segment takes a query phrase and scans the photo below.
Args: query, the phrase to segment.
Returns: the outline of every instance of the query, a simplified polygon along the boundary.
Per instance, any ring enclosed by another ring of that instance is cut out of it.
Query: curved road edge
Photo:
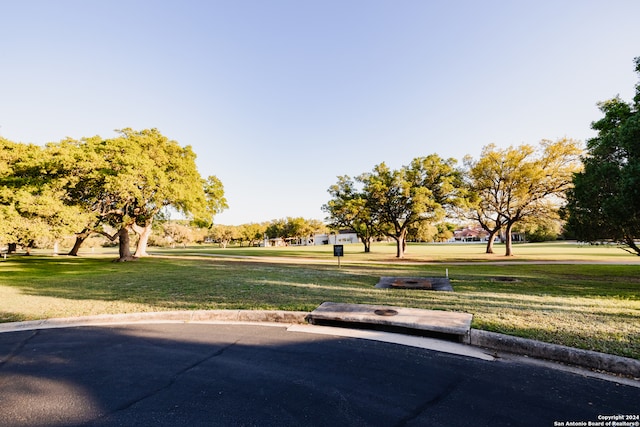
[[[271,310],[196,310],[188,311],[148,312],[121,314],[108,314],[67,318],[58,318],[0,324],[0,333],[42,329],[121,324],[141,322],[221,322],[295,324],[306,324],[309,312]],[[640,380],[640,360],[553,344],[476,329],[471,329],[466,344],[476,347],[565,364],[624,376]]]
[[[574,366],[640,379],[640,360],[593,351],[580,349],[523,338],[506,335],[482,330],[471,329],[468,344],[475,346],[497,351],[501,351],[513,354],[552,361]]]

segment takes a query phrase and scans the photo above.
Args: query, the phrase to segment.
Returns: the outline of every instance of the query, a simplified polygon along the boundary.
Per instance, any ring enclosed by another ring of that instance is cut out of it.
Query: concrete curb
[[[244,322],[251,323],[266,322],[288,324],[306,324],[309,312],[270,310],[197,310],[195,311],[145,312],[141,313],[87,316],[71,318],[57,318],[22,322],[0,323],[0,333],[33,330],[83,326],[123,324],[139,322]],[[471,329],[467,343],[472,346],[557,362],[636,378],[640,378],[640,360],[628,358],[558,345],[481,330]]]
[[[68,318],[57,318],[29,321],[5,323],[0,323],[0,333],[7,332],[15,332],[27,330],[49,329],[82,326],[122,324],[141,322],[181,322],[185,323],[214,321],[223,322],[269,322],[290,324],[295,323],[306,323],[307,312],[268,310],[197,310],[193,311],[148,312],[125,314],[109,314]]]
[[[522,338],[475,329],[470,330],[469,345],[535,358],[543,359],[600,371],[628,376],[635,378],[640,378],[640,360],[618,356],[592,351],[579,349]]]

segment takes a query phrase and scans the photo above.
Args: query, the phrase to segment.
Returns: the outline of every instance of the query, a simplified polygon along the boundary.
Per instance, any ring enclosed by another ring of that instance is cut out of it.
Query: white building
[[[337,234],[333,233],[327,234],[316,234],[313,239],[313,243],[310,244],[318,245],[341,244],[359,243],[360,241],[356,233],[352,231],[348,230],[342,230]]]

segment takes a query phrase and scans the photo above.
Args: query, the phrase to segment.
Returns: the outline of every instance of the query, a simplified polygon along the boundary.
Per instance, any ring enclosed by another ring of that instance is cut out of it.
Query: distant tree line
[[[314,219],[307,219],[300,217],[285,217],[287,218],[275,219],[267,222],[257,223],[251,223],[239,225],[214,225],[210,230],[206,238],[211,242],[218,243],[221,247],[225,247],[231,243],[236,243],[240,245],[255,246],[264,244],[265,240],[279,240],[283,245],[296,244],[300,241],[306,242],[312,240],[317,234],[328,233],[328,228],[322,221]]]
[[[194,244],[213,243],[224,249],[231,245],[243,247],[260,246],[273,244],[290,245],[324,244],[315,240],[319,235],[338,234],[342,231],[353,231],[349,230],[331,228],[320,220],[288,217],[259,223],[249,223],[238,225],[213,224],[207,227],[202,227],[191,221],[160,218],[154,222],[154,231],[149,241],[151,246],[178,247]],[[448,241],[453,237],[456,226],[451,223],[443,223],[432,226],[427,224],[423,227],[410,229],[407,240],[417,242]],[[387,241],[388,237],[378,235],[376,241]]]
[[[413,159],[411,163],[394,171],[384,163],[375,166],[371,172],[364,173],[356,177],[340,176],[337,183],[329,188],[331,199],[322,209],[329,214],[330,225],[334,227],[349,227],[356,231],[368,252],[373,239],[380,234],[396,240],[398,258],[403,258],[408,236],[426,236],[446,235],[451,229],[448,221],[474,221],[487,231],[489,238],[487,252],[492,254],[494,237],[503,230],[506,241],[506,255],[512,255],[511,234],[517,223],[532,225],[557,218],[566,191],[571,185],[572,175],[581,168],[579,156],[581,152],[578,142],[568,139],[554,141],[542,141],[538,148],[526,145],[501,150],[492,145],[485,147],[479,160],[465,157],[465,168],[457,168],[455,159],[442,159],[437,154]]]
[[[264,245],[266,240],[279,240],[283,245],[296,244],[300,241],[311,241],[316,235],[329,232],[327,226],[321,221],[313,219],[305,219],[301,217],[276,219],[266,222],[235,225],[212,224],[206,225],[194,221],[183,219],[172,219],[163,213],[157,215],[153,225],[153,231],[149,240],[149,245],[163,247],[186,247],[187,245],[208,243],[217,245],[222,248],[232,245],[252,247]]]

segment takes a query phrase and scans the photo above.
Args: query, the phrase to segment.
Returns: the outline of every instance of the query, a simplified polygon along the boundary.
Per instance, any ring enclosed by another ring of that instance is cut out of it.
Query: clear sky
[[[0,135],[13,141],[39,143],[91,136],[114,137],[114,128],[158,128],[164,135],[194,149],[202,176],[215,174],[223,181],[230,208],[215,218],[218,224],[237,224],[266,221],[287,216],[324,219],[320,206],[328,201],[327,189],[339,175],[357,175],[384,161],[393,169],[409,163],[414,157],[436,154],[461,160],[467,153],[477,158],[483,146],[492,143],[502,147],[565,137],[583,140],[593,136],[589,123],[601,117],[596,103],[618,95],[631,101],[637,81],[632,58],[640,55],[640,1],[636,0],[440,0],[26,0],[0,0]]]

